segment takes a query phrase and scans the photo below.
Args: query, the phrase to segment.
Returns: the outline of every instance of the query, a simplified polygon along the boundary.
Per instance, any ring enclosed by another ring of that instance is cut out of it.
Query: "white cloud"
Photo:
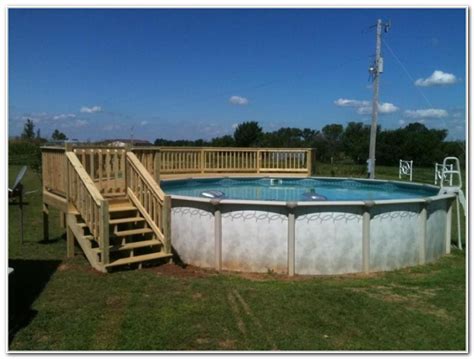
[[[236,96],[232,96],[229,98],[229,102],[232,104],[237,105],[247,105],[248,103],[248,99],[244,97]]]
[[[233,123],[232,126],[233,129],[235,130],[238,126],[240,124],[236,123]]]
[[[145,120],[144,120],[140,122],[141,127],[142,126],[146,126],[149,122]]]
[[[83,127],[87,125],[88,125],[88,121],[86,120],[81,119],[77,119],[74,123],[75,127]]]
[[[372,106],[369,101],[340,98],[336,100],[335,99],[334,104],[341,107],[351,107],[355,108],[358,114],[366,115],[372,113]],[[378,108],[380,114],[386,114],[395,112],[400,109],[392,103],[379,103]]]
[[[362,101],[350,99],[339,98],[333,102],[338,106],[343,107],[356,107],[369,106],[371,102],[367,101]]]
[[[120,130],[121,128],[121,126],[117,124],[108,124],[103,127],[103,130],[108,131]]]
[[[416,86],[427,87],[431,86],[444,85],[449,85],[454,84],[457,80],[455,75],[438,70],[435,70],[432,75],[425,79],[421,78],[416,80],[415,83]]]
[[[405,120],[401,119],[399,121],[399,125],[401,126],[405,125],[406,121],[405,123]]]
[[[444,118],[448,116],[448,112],[446,110],[442,109],[436,109],[431,108],[431,109],[408,110],[405,111],[405,116],[412,119],[424,119],[428,118],[435,119]]]
[[[86,113],[90,113],[101,112],[102,110],[101,106],[99,106],[95,105],[97,106],[87,107],[85,106],[81,107],[80,112]]]
[[[74,114],[61,114],[53,116],[53,120],[59,120],[71,118],[75,118],[77,116]]]
[[[378,106],[378,110],[379,114],[387,114],[392,113],[398,111],[398,107],[391,103],[379,103]],[[366,106],[361,106],[357,108],[357,113],[360,114],[364,115],[371,114],[372,112],[372,108],[371,104]]]

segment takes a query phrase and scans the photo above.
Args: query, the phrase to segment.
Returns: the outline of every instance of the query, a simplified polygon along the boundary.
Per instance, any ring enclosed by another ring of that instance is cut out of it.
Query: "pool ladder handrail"
[[[446,157],[443,161],[443,165],[442,170],[440,194],[449,194],[451,193],[456,195],[457,218],[458,236],[458,248],[462,249],[460,221],[460,208],[459,203],[463,208],[463,212],[466,216],[466,200],[464,194],[462,190],[462,179],[459,159],[456,157]],[[451,180],[449,186],[445,186],[444,179],[447,174],[451,175]],[[458,178],[457,185],[452,185],[452,177],[453,175]],[[454,163],[447,164],[447,161],[454,161]]]

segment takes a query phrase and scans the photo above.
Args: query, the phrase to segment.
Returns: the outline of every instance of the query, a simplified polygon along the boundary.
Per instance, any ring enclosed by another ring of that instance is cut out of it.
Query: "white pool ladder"
[[[458,157],[446,157],[443,161],[442,173],[440,182],[441,186],[439,194],[456,194],[457,223],[458,235],[458,248],[462,249],[461,235],[460,212],[460,203],[462,205],[464,216],[466,212],[466,199],[462,190],[462,179],[459,161]],[[450,175],[451,179],[449,186],[445,186],[445,181],[446,175]],[[453,177],[458,180],[452,181]]]

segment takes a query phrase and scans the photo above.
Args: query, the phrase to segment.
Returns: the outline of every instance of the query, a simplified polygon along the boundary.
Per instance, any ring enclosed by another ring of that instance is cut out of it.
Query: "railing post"
[[[67,257],[74,257],[74,235],[70,227],[70,219],[71,195],[71,187],[72,185],[71,180],[71,176],[69,162],[67,155],[67,151],[68,152],[72,151],[72,146],[70,143],[66,143],[65,146],[64,167],[66,170],[65,182],[66,188],[65,186],[66,192],[66,228],[67,250]]]
[[[258,149],[256,151],[256,172],[259,173],[260,173],[260,159],[261,151],[262,150]]]
[[[163,229],[164,243],[163,242],[165,254],[166,253],[171,253],[171,196],[165,194],[164,199],[162,212],[163,220]]]
[[[158,149],[155,151],[154,162],[154,173],[153,173],[155,181],[159,184],[160,182],[161,161],[161,153],[160,149]]]
[[[203,173],[204,173],[205,165],[205,155],[204,148],[201,148],[200,151],[201,162],[199,163],[201,164],[200,167],[200,172]]]
[[[100,232],[99,236],[100,238],[100,246],[102,254],[102,261],[101,261],[104,266],[108,264],[110,259],[109,256],[109,208],[107,200],[102,200],[100,204],[99,224]]]
[[[125,150],[124,157],[125,155],[124,168],[124,191],[126,195],[127,193],[127,189],[129,185],[128,170],[128,152],[132,152],[132,148],[131,144],[126,144],[125,146]]]
[[[306,162],[307,170],[307,176],[311,176],[312,172],[312,151],[313,150],[309,149],[306,151],[307,163]]]

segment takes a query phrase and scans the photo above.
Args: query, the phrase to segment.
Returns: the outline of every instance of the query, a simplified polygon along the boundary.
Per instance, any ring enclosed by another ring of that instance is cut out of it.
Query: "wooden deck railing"
[[[66,173],[66,164],[65,151],[64,147],[44,147],[42,150],[42,170],[43,188],[48,191],[64,196],[66,195],[66,188],[67,184]]]
[[[199,173],[273,173],[277,172],[286,173],[298,173],[311,175],[314,158],[314,149],[282,149],[260,148],[221,148],[165,147],[137,147],[132,150],[155,179],[159,178],[160,174]]]
[[[126,149],[122,148],[98,147],[78,147],[73,149],[83,166],[98,188],[100,192],[106,195],[125,195],[126,190],[125,185],[125,157]]]
[[[90,231],[97,241],[102,251],[102,256],[101,260],[103,264],[108,264],[109,260],[109,220],[108,203],[103,197],[97,188],[95,184],[91,179],[74,152],[66,151],[67,163],[67,202],[73,204],[80,214]]]
[[[126,173],[127,193],[129,197],[142,214],[148,224],[158,239],[163,243],[165,253],[171,253],[170,236],[170,222],[171,202],[170,197],[165,194],[134,153],[127,151],[126,160]]]

